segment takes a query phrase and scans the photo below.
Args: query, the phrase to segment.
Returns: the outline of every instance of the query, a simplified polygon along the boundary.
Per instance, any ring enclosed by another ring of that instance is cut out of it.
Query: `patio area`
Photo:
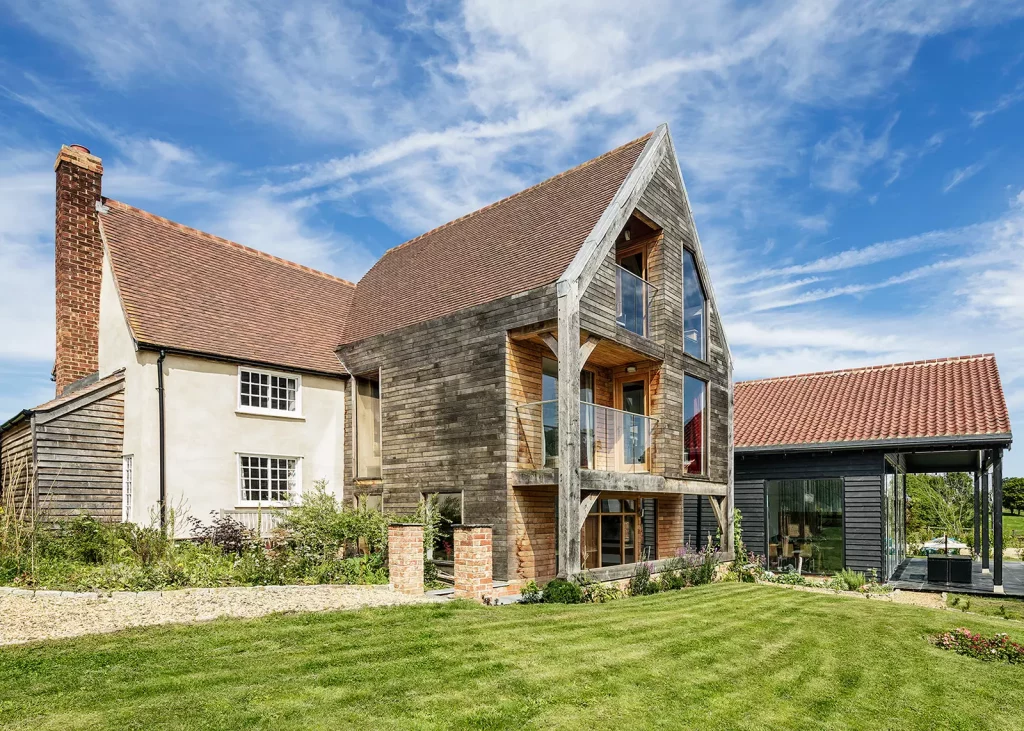
[[[993,577],[991,573],[983,574],[981,560],[972,561],[972,584],[929,582],[927,578],[927,559],[919,557],[905,559],[888,583],[895,588],[914,591],[937,592],[945,591],[966,594],[998,596],[993,590]],[[1004,595],[1024,599],[1024,563],[1007,561],[1003,563],[1003,577]]]

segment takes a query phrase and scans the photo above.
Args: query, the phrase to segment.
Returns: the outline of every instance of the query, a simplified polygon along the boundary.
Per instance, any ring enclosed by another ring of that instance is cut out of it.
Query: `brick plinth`
[[[492,527],[488,525],[460,525],[454,527],[455,557],[455,596],[479,600],[494,594],[492,570],[492,550],[493,546]]]
[[[392,589],[401,593],[414,595],[424,593],[424,525],[408,524],[391,524],[388,530],[389,577]]]
[[[56,391],[59,396],[69,384],[98,371],[99,312],[103,249],[99,229],[97,206],[101,199],[102,165],[100,159],[89,154],[84,148],[63,146],[55,163],[56,185],[55,266],[56,300],[56,346],[55,369]]]

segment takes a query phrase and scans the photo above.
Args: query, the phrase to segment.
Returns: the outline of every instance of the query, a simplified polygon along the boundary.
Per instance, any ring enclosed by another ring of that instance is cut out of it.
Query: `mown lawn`
[[[723,584],[600,605],[483,607],[455,604],[225,621],[190,627],[157,628],[0,650],[0,726],[39,729],[114,728],[207,728],[228,729],[473,727],[478,728],[1021,728],[1024,711],[1024,667],[982,662],[933,648],[926,635],[963,625],[988,634],[1003,631],[1024,642],[1024,623],[766,586]]]
[[[1013,515],[1004,511],[1003,516],[1003,528],[1005,536],[1008,537],[1012,535],[1012,531],[1016,531],[1019,533],[1024,533],[1024,515]]]

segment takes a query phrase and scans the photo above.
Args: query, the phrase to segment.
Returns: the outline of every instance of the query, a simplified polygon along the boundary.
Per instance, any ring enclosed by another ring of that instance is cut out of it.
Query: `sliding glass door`
[[[792,569],[802,573],[828,574],[841,570],[843,566],[843,482],[841,478],[781,480],[768,481],[767,500],[768,506],[768,546],[769,568],[776,571]]]

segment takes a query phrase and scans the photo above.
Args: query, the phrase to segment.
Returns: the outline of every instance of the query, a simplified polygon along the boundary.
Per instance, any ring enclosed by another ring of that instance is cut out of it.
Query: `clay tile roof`
[[[735,444],[737,448],[872,440],[981,435],[1008,435],[1012,430],[994,355],[987,354],[859,368],[742,382],[735,384]]]
[[[334,351],[354,292],[354,284],[185,226],[106,198],[107,211],[100,216],[101,228],[112,259],[114,273],[133,335],[140,343],[292,369],[332,374],[345,373]]]
[[[426,233],[386,252],[359,282],[342,343],[350,343],[554,282],[564,272],[627,176],[651,135],[647,135],[518,193]]]

